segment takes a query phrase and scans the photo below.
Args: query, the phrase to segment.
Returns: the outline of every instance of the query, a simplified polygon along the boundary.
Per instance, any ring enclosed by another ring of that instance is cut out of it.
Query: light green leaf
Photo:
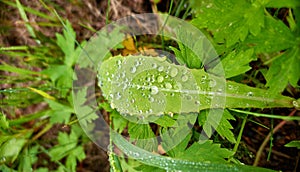
[[[167,170],[175,170],[190,171],[206,171],[213,172],[217,171],[230,172],[236,171],[241,172],[256,171],[265,172],[272,171],[272,170],[249,166],[243,165],[235,165],[227,163],[222,164],[213,162],[207,163],[209,162],[203,162],[191,161],[184,159],[173,158],[162,156],[149,152],[131,144],[120,135],[116,134],[117,133],[112,133],[111,137],[113,141],[119,149],[131,158],[135,159],[147,165],[153,166]],[[228,154],[225,152],[220,153],[223,155]]]
[[[296,44],[296,40],[295,37],[291,31],[282,21],[274,19],[275,18],[270,17],[266,17],[265,20],[265,27],[259,34],[255,36],[251,35],[246,39],[244,43],[250,46],[254,46],[255,52],[258,53],[268,53],[281,51],[292,47]]]
[[[136,140],[137,146],[141,147],[142,148],[151,152],[157,150],[158,143],[157,142],[156,137],[153,132],[149,124],[140,124],[132,123],[130,122],[128,126],[128,132],[130,136],[130,139]]]
[[[49,105],[52,110],[49,112],[50,118],[50,122],[53,123],[68,123],[71,115],[75,111],[71,107],[60,103],[52,100],[46,99],[45,100]]]
[[[285,147],[297,147],[295,148],[300,149],[300,140],[295,140],[293,141],[292,141],[287,144],[285,144]]]
[[[290,49],[285,52],[279,57],[274,60],[271,65],[270,68],[267,73],[266,78],[267,82],[266,86],[270,88],[269,89],[268,91],[272,94],[277,94],[283,92],[283,91],[288,84],[288,83],[295,87],[299,86],[298,85],[298,82],[300,78],[300,48],[296,46],[294,48]]]
[[[267,7],[278,8],[293,8],[300,7],[300,1],[298,0],[269,0],[269,1],[266,5]]]
[[[0,159],[2,159],[4,158],[6,162],[13,163],[15,161],[23,147],[27,140],[24,138],[12,138],[4,142],[0,147]]]
[[[238,1],[234,0],[209,0],[199,1],[191,0],[193,9],[196,13],[196,17],[192,21],[193,24],[199,28],[207,28],[212,31],[215,39],[218,43],[226,43],[227,48],[228,47],[233,45],[237,42],[245,40],[249,33],[256,35],[260,33],[261,29],[264,25],[264,4],[260,1],[252,1],[242,0]]]
[[[8,129],[9,127],[9,123],[6,118],[6,114],[5,116],[1,111],[0,113],[0,128],[4,129]],[[1,146],[1,142],[0,140],[0,144]]]
[[[228,162],[224,159],[227,158],[228,158],[233,155],[233,152],[232,152],[225,148],[221,148],[220,145],[221,144],[212,144],[214,143],[210,140],[207,141],[203,143],[195,143],[186,150],[183,152],[178,156],[176,158],[188,160],[192,161],[203,162],[207,162],[222,163],[226,164]]]
[[[230,141],[230,142],[234,143],[236,142],[235,137],[231,129],[234,129],[228,120],[235,120],[235,118],[231,115],[229,111],[225,109],[223,113],[222,114],[222,119],[221,117],[220,121],[216,122],[216,119],[218,119],[218,117],[214,115],[219,115],[219,113],[211,113],[209,116],[209,110],[201,111],[198,117],[198,122],[201,127],[202,125],[205,132],[209,137],[213,134],[213,130],[216,130],[220,136],[224,137]]]
[[[257,59],[255,55],[252,53],[254,52],[253,49],[249,49],[245,51],[241,50],[242,51],[233,51],[231,52],[221,60],[223,69],[224,69],[225,75],[226,78],[230,78],[244,73],[251,69],[251,68],[249,65],[250,62]],[[215,70],[213,69],[218,69],[220,68],[220,64],[216,66],[209,72],[213,72]]]
[[[112,108],[115,108],[121,115],[128,114],[135,116],[146,118],[148,116],[159,116],[162,114],[172,114],[177,113],[182,114],[194,112],[196,113],[203,109],[216,108],[242,108],[253,107],[258,108],[281,107],[294,107],[293,103],[295,99],[277,94],[270,94],[265,90],[229,81],[225,83],[224,79],[216,76],[207,74],[205,71],[196,69],[189,69],[185,67],[169,63],[164,58],[145,56],[116,56],[103,62],[99,70],[99,85],[102,90],[104,96],[110,103]],[[226,100],[222,106],[222,101],[219,103],[212,103],[212,99],[224,100],[226,96]]]

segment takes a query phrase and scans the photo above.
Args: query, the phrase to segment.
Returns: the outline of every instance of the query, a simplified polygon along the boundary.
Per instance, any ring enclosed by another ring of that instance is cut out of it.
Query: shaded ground
[[[87,40],[93,35],[93,31],[86,28],[92,28],[99,31],[105,24],[106,17],[107,1],[105,0],[67,1],[56,0],[51,2],[51,6],[56,8],[61,17],[69,19],[77,34],[78,41]],[[298,150],[294,148],[288,148],[284,147],[285,144],[300,137],[300,129],[298,121],[290,121],[274,135],[273,146],[270,161],[266,161],[267,157],[269,144],[263,154],[259,166],[286,171],[300,171],[298,163],[300,155]],[[21,19],[17,10],[0,2],[0,46],[33,45],[37,44],[29,35]],[[254,160],[254,156],[263,140],[270,131],[251,122],[248,122],[244,131],[243,139],[240,148],[238,156],[240,160],[248,164],[252,164]],[[111,0],[111,9],[109,15],[109,20],[115,20],[134,13],[139,13],[152,12],[151,2],[147,0]],[[109,171],[109,165],[106,153],[92,143],[85,145],[85,150],[87,157],[77,168],[78,171]],[[33,25],[36,30],[49,37],[55,37],[55,32],[61,32],[61,27],[45,26]],[[23,0],[21,3],[26,6],[54,17],[51,13],[40,4],[38,0],[28,1]],[[46,142],[56,138],[58,131],[68,130],[57,124],[53,129],[45,134],[41,139]],[[22,109],[17,109],[19,116],[37,111],[45,107],[44,103]],[[46,20],[28,13],[29,23],[47,22]],[[251,119],[267,126],[271,125],[270,119],[258,118]],[[290,109],[279,109],[273,114],[287,115],[290,113]],[[159,4],[159,10],[166,11],[168,7],[168,2]],[[18,63],[0,54],[1,60],[10,63]],[[47,155],[40,154],[38,158],[48,160]],[[0,89],[13,87],[11,85],[2,85]],[[281,121],[274,120],[274,127]],[[54,143],[50,143],[44,147],[51,147]],[[56,164],[53,164],[49,169],[54,169]],[[298,111],[295,115],[300,115]],[[234,125],[238,126],[238,122]],[[298,165],[297,169],[294,168]]]

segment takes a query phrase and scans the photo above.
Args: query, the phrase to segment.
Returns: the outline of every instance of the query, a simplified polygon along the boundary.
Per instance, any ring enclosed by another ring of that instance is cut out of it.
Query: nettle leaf
[[[265,20],[265,27],[261,32],[261,33],[255,36],[251,35],[243,42],[249,46],[253,46],[256,53],[268,53],[277,52],[283,50],[285,50],[294,46],[297,42],[296,43],[296,38],[295,36],[291,31],[282,21],[274,19],[273,17],[266,17]]]
[[[83,127],[87,127],[88,125],[88,123],[90,123],[95,120],[98,119],[98,116],[92,107],[88,106],[85,104],[87,101],[87,87],[86,87],[82,89],[81,88],[78,92],[74,92],[74,104],[73,106],[76,110],[75,109],[77,117],[80,122],[80,123]]]
[[[276,95],[268,93],[266,90],[251,87],[230,81],[225,82],[223,78],[207,74],[204,70],[198,69],[191,69],[181,66],[169,63],[165,58],[146,56],[138,55],[140,56],[115,56],[103,62],[100,67],[98,76],[99,84],[104,96],[109,102],[112,108],[115,108],[122,115],[128,114],[139,117],[156,116],[160,116],[163,114],[172,114],[177,113],[182,114],[194,112],[196,113],[203,109],[216,108],[244,108],[253,107],[258,108],[281,107],[294,107],[293,102],[295,99],[278,94]],[[219,103],[212,103],[212,100],[223,100],[226,98],[225,104]]]
[[[293,33],[283,22],[275,19],[271,17],[266,17],[266,26],[264,30],[260,34],[255,37],[249,36],[245,42],[245,43],[254,47],[256,53],[268,53],[281,51],[286,50],[278,56],[274,57],[272,61],[271,65],[266,75],[265,75],[267,82],[266,86],[270,88],[268,92],[276,94],[280,93],[284,90],[288,83],[295,87],[297,86],[297,83],[300,77],[300,60],[299,36],[297,33]]]
[[[50,119],[50,121],[52,124],[57,123],[68,123],[70,118],[71,114],[74,113],[74,109],[72,107],[59,103],[59,102],[47,99],[44,100],[50,105],[51,111],[49,111]]]
[[[78,134],[76,127],[72,127],[71,134],[60,132],[58,136],[58,140],[59,144],[56,146],[50,149],[49,153],[52,161],[58,161],[65,157],[67,157],[66,162],[66,166],[67,168],[73,170],[71,171],[75,171],[77,163],[77,160],[81,161],[85,158],[85,154],[82,145],[78,145],[78,141],[79,137],[83,134],[80,131]]]
[[[221,60],[222,64],[222,68],[224,69],[225,75],[226,78],[230,78],[238,75],[243,74],[251,69],[251,68],[249,65],[250,62],[257,59],[255,55],[254,56],[254,51],[253,49],[249,49],[244,51],[243,50],[237,51],[233,51],[231,52]],[[220,68],[220,64],[216,66],[209,72],[214,72],[214,69],[218,69]]]
[[[140,147],[151,152],[157,150],[158,143],[157,142],[156,137],[153,132],[149,124],[141,124],[131,123],[131,121],[128,125],[128,132],[130,136],[130,138],[136,140],[136,144]]]
[[[213,133],[213,130],[216,130],[220,136],[224,137],[231,142],[234,143],[236,142],[233,132],[230,130],[233,129],[233,128],[229,121],[227,120],[235,120],[235,118],[231,115],[229,111],[225,109],[223,113],[222,112],[222,117],[219,122],[215,120],[219,118],[218,117],[214,115],[219,115],[219,113],[211,113],[209,116],[209,110],[207,110],[201,111],[198,117],[198,122],[200,126],[203,126],[203,129],[207,136],[208,134],[209,138]]]
[[[286,51],[279,57],[273,61],[271,66],[267,73],[266,78],[267,82],[266,86],[269,87],[269,92],[273,94],[280,93],[284,90],[289,82],[292,86],[297,87],[298,86],[298,82],[300,78],[300,67],[299,69],[300,63],[300,49],[299,47],[295,47]]]
[[[195,143],[186,150],[183,152],[178,156],[176,158],[184,159],[192,161],[205,162],[224,163],[226,164],[228,162],[224,159],[227,158],[228,158],[234,154],[233,152],[225,148],[221,148],[220,145],[221,144],[212,144],[214,143],[210,140],[207,141],[203,143]]]
[[[233,45],[237,42],[245,40],[249,33],[256,35],[260,33],[261,29],[264,25],[264,7],[261,1],[254,1],[242,0],[238,1],[234,0],[213,0],[199,1],[191,0],[193,8],[196,13],[196,18],[192,20],[192,23],[199,28],[207,28],[212,31],[216,42],[223,43],[225,42],[227,47]]]

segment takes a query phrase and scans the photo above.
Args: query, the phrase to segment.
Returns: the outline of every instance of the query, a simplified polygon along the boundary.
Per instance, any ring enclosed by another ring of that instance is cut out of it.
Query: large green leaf
[[[184,113],[199,112],[200,110],[212,108],[246,108],[250,107],[259,108],[282,107],[294,107],[295,99],[277,94],[270,94],[265,90],[248,86],[230,81],[225,82],[223,78],[208,74],[204,71],[199,69],[189,69],[185,67],[169,63],[165,58],[145,56],[116,56],[105,61],[100,66],[98,78],[100,86],[105,97],[110,103],[112,107],[122,114],[128,114],[143,117],[153,115],[159,116],[163,114]]]
[[[191,161],[184,159],[166,157],[149,152],[131,144],[120,135],[116,133],[112,132],[111,138],[118,148],[123,152],[129,157],[137,160],[147,165],[153,166],[167,170],[173,170],[171,171],[180,170],[187,172],[190,171],[207,171],[211,172],[216,171],[231,172],[236,171],[241,172],[256,171],[267,172],[272,170],[262,168],[243,165],[235,165],[227,163],[224,164],[212,162],[205,162]],[[209,144],[211,143],[206,143]]]
[[[240,1],[232,0],[206,0],[202,1],[190,0],[192,4],[193,9],[196,13],[196,18],[191,22],[199,28],[207,28],[212,31],[217,42],[221,43],[225,42],[227,46],[233,45],[240,40],[242,41],[246,38],[249,33],[256,35],[260,33],[261,29],[264,25],[264,1],[256,1],[238,0]]]

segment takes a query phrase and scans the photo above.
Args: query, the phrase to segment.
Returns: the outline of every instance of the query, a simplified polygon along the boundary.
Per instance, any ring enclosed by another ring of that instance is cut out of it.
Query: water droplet
[[[200,105],[200,101],[196,100],[198,101],[195,101],[196,106],[197,105]]]
[[[172,97],[176,94],[172,92],[171,94],[170,92],[170,96],[172,96]]]
[[[158,84],[159,83],[163,82],[164,78],[163,76],[158,76],[157,79]]]
[[[131,67],[130,70],[131,73],[135,73],[137,69],[135,68],[137,67]]]
[[[191,100],[192,98],[192,96],[188,95],[186,96],[187,100]]]
[[[297,108],[299,108],[299,105],[297,101],[294,101],[292,102],[294,107]]]
[[[215,87],[216,85],[216,81],[214,79],[210,79],[209,82],[209,87]]]
[[[115,97],[116,100],[119,100],[121,97],[121,93],[119,92],[117,92],[114,97]]]
[[[116,63],[119,67],[122,63],[122,61],[121,60],[117,60]]]
[[[98,81],[98,86],[102,87],[103,85],[103,81],[101,80]]]
[[[172,87],[172,86],[168,81],[165,85],[166,90],[167,89],[171,89]]]
[[[157,68],[157,64],[155,63],[153,63],[152,66],[152,68]]]
[[[201,78],[203,80],[204,80],[208,77],[206,75],[202,75]]]
[[[136,67],[137,67],[142,64],[142,62],[138,60],[136,60],[134,64]]]
[[[131,99],[131,101],[130,101],[132,104],[135,103],[135,99]]]
[[[254,95],[253,92],[249,92],[248,91],[247,96],[252,97]]]
[[[149,97],[149,100],[150,102],[154,102],[154,98],[153,97]]]
[[[151,94],[157,94],[158,92],[159,91],[157,86],[151,86],[150,90],[151,92]]]
[[[233,86],[232,85],[228,85],[228,88],[229,90],[233,90]]]
[[[206,8],[210,8],[214,5],[212,3],[208,3],[210,4],[207,4]]]
[[[164,68],[163,66],[159,66],[158,69],[159,72],[161,72],[165,69]]]
[[[188,80],[188,76],[187,75],[183,75],[181,79],[182,79],[183,82],[186,82]]]
[[[171,77],[175,77],[178,73],[178,69],[176,68],[172,68],[170,74]]]

